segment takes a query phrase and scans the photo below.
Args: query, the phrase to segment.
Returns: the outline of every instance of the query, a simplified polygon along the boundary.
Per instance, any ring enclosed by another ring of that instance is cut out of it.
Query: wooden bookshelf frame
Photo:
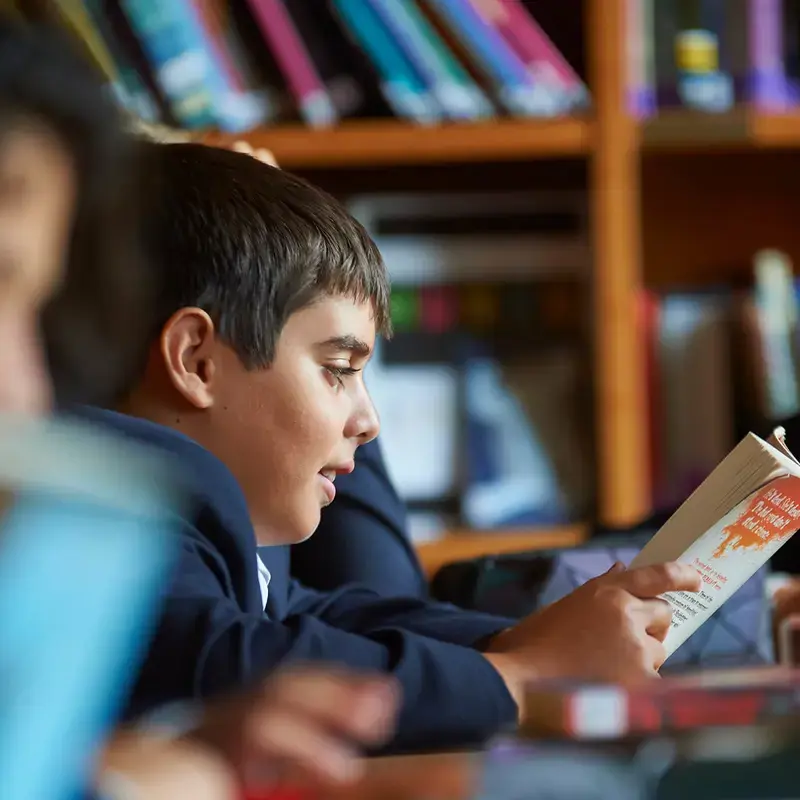
[[[505,120],[482,123],[459,123],[430,127],[390,120],[347,122],[333,129],[310,130],[303,126],[286,126],[251,132],[246,137],[209,133],[203,138],[207,143],[227,146],[244,137],[253,147],[265,147],[272,151],[279,164],[288,169],[317,169],[412,165],[434,163],[461,163],[587,156],[592,150],[593,128],[588,120],[573,118],[558,118],[545,120]]]
[[[790,163],[800,169],[800,112],[769,114],[746,109],[723,115],[701,115],[682,112],[660,114],[657,119],[639,125],[626,108],[626,0],[584,0],[593,112],[587,119],[507,120],[426,128],[389,120],[354,122],[329,131],[310,131],[301,127],[266,129],[238,137],[208,134],[206,142],[230,145],[237,137],[273,151],[281,164],[290,169],[341,170],[378,167],[577,158],[587,160],[594,243],[594,368],[596,395],[598,518],[603,524],[621,528],[640,521],[649,514],[647,418],[635,302],[655,262],[655,282],[660,285],[673,273],[681,280],[692,272],[706,282],[720,276],[730,280],[729,263],[736,258],[746,259],[757,242],[767,246],[783,246],[800,261],[800,187],[792,187],[784,158],[797,151],[797,160]],[[751,203],[756,215],[753,229],[731,231],[709,223],[708,208],[720,216],[743,216],[747,198],[733,197],[730,177],[725,191],[713,188],[713,175],[727,176],[738,169],[758,194]],[[706,158],[724,158],[717,166],[704,164],[706,187],[692,183],[691,175],[675,176],[675,156]],[[489,537],[461,532],[448,552],[461,558],[476,554]],[[520,537],[491,536],[491,547],[529,548],[536,540],[534,531]],[[553,541],[578,542],[577,528],[541,531],[539,540],[549,547]],[[421,547],[427,564],[439,565],[444,551],[439,544]],[[771,153],[771,157],[742,166],[741,154]],[[765,172],[776,177],[782,188],[774,199]]]

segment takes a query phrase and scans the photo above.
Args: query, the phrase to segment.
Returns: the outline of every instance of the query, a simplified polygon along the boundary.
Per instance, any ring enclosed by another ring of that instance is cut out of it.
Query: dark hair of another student
[[[72,234],[64,283],[43,313],[43,333],[58,402],[109,402],[127,388],[146,356],[153,288],[137,250],[138,187],[133,184],[137,174],[132,160],[138,156],[94,70],[60,32],[35,26],[24,26],[4,18],[0,22],[0,148],[3,136],[33,125],[52,133],[73,161],[77,185]]]
[[[146,144],[152,182],[145,211],[145,253],[159,273],[162,296],[159,306],[161,325],[181,307],[197,306],[210,314],[222,339],[232,347],[247,368],[267,367],[273,358],[278,338],[290,315],[326,295],[346,296],[360,302],[371,302],[378,333],[389,334],[389,283],[380,252],[363,227],[334,199],[302,179],[243,154],[196,144]]]

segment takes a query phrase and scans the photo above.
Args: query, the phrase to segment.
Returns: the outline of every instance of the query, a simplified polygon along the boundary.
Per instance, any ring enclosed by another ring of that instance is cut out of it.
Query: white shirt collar
[[[269,586],[271,575],[269,571],[259,556],[257,555],[258,580],[262,598],[262,605],[265,610],[269,595]]]

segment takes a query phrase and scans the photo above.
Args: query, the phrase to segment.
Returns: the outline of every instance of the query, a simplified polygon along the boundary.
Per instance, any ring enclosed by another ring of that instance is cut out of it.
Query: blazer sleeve
[[[336,500],[323,511],[319,527],[310,540],[291,547],[291,572],[303,585],[328,592],[349,583],[357,583],[372,589],[384,597],[428,597],[427,580],[408,536],[405,505],[398,495],[387,472],[378,439],[359,448],[356,453],[356,468],[353,473],[338,477]]]
[[[421,600],[417,598],[385,598],[370,589],[356,585],[344,586],[333,592],[318,592],[302,585],[293,579],[289,587],[289,615],[310,614],[339,629],[361,634],[369,634],[388,625],[444,642],[472,648],[480,647],[487,638],[515,624],[515,620],[463,609],[450,604]]]
[[[375,670],[392,674],[401,685],[403,701],[393,751],[430,748],[474,746],[516,722],[517,708],[498,673],[479,652],[402,628],[402,612],[378,625],[376,620],[332,602],[325,610],[329,619],[316,617],[312,603],[279,622],[262,615],[244,613],[227,589],[224,566],[211,549],[188,541],[183,545],[182,562],[167,596],[158,628],[128,710],[131,717],[174,699],[206,697],[254,682],[279,666],[294,662],[320,662],[344,665],[356,670]],[[348,623],[348,629],[333,625],[338,618]]]

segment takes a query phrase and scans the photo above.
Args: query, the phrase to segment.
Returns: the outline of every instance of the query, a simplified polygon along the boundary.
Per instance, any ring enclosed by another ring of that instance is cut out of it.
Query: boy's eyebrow
[[[333,336],[320,344],[323,348],[334,349],[340,351],[348,351],[354,354],[365,358],[369,356],[371,352],[371,348],[367,343],[355,336],[351,335]]]

